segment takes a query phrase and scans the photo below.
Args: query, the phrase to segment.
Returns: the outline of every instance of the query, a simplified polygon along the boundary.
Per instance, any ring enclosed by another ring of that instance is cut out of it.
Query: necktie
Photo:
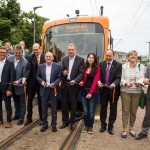
[[[110,67],[110,63],[107,63],[106,73],[105,82],[106,85],[109,85],[109,79]]]

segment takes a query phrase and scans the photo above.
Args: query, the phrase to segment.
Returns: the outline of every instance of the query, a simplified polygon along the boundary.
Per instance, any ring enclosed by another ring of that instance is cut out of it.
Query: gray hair
[[[138,54],[136,50],[132,50],[128,52],[127,55],[127,59],[131,54],[136,53],[137,57],[138,55]]]

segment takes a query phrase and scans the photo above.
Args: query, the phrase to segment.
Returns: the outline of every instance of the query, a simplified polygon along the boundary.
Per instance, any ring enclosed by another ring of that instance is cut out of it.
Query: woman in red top
[[[100,77],[100,66],[99,68],[98,63],[97,56],[93,53],[89,53],[87,56],[87,58],[84,71],[84,76],[83,80],[79,83],[80,87],[81,85],[83,90],[82,95],[82,103],[84,114],[84,120],[85,126],[82,132],[87,132],[91,134],[93,133],[93,128],[95,112],[96,101],[98,97],[98,94],[97,83]]]

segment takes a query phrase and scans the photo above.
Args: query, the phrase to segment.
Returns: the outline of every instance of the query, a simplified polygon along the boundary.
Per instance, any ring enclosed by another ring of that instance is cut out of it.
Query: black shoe
[[[11,118],[13,119],[11,120],[18,120],[20,118],[16,116],[15,116]]]
[[[113,129],[108,129],[108,133],[111,135],[115,134],[114,133]]]
[[[32,121],[33,120],[27,120],[24,125],[25,126],[29,125]]]
[[[42,132],[46,131],[48,128],[48,126],[44,126],[39,130]]]
[[[102,126],[99,131],[101,133],[103,133],[106,129],[107,128]]]
[[[143,134],[142,132],[136,136],[135,139],[136,140],[141,140],[145,138],[147,138],[147,134]]]
[[[40,120],[38,123],[39,126],[42,126],[43,124],[44,123]]]
[[[62,129],[68,126],[70,124],[67,123],[62,124],[59,128],[60,129]]]
[[[56,126],[52,126],[52,132],[57,132],[57,130]]]
[[[75,129],[75,125],[74,124],[70,124],[70,129],[73,131]]]
[[[23,124],[23,120],[19,120],[17,123],[17,125],[22,125]]]

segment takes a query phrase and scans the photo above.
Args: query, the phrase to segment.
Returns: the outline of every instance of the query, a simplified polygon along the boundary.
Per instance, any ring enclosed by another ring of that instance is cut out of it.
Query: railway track
[[[27,126],[25,126],[20,129],[13,134],[11,135],[1,142],[0,143],[0,150],[3,150],[7,148],[13,144],[14,142],[18,140],[22,137],[29,131],[36,126],[39,120],[38,118],[36,119],[34,119],[32,123],[31,123]]]
[[[83,120],[80,120],[76,125],[76,126],[75,130],[70,132],[70,134],[69,134],[60,148],[60,150],[71,150],[75,149],[76,144],[79,138],[82,131],[82,129],[84,125]]]
[[[39,119],[37,118],[38,119],[34,119],[32,123],[27,126],[23,127],[17,131],[13,134],[11,135],[1,142],[0,143],[0,150],[4,150],[8,148],[15,142],[20,139],[31,130],[38,124]],[[74,149],[77,142],[79,138],[82,131],[83,125],[84,125],[83,120],[81,120],[76,123],[76,127],[74,131],[71,131],[67,137],[65,139],[63,143],[60,147],[60,150],[67,150]]]

